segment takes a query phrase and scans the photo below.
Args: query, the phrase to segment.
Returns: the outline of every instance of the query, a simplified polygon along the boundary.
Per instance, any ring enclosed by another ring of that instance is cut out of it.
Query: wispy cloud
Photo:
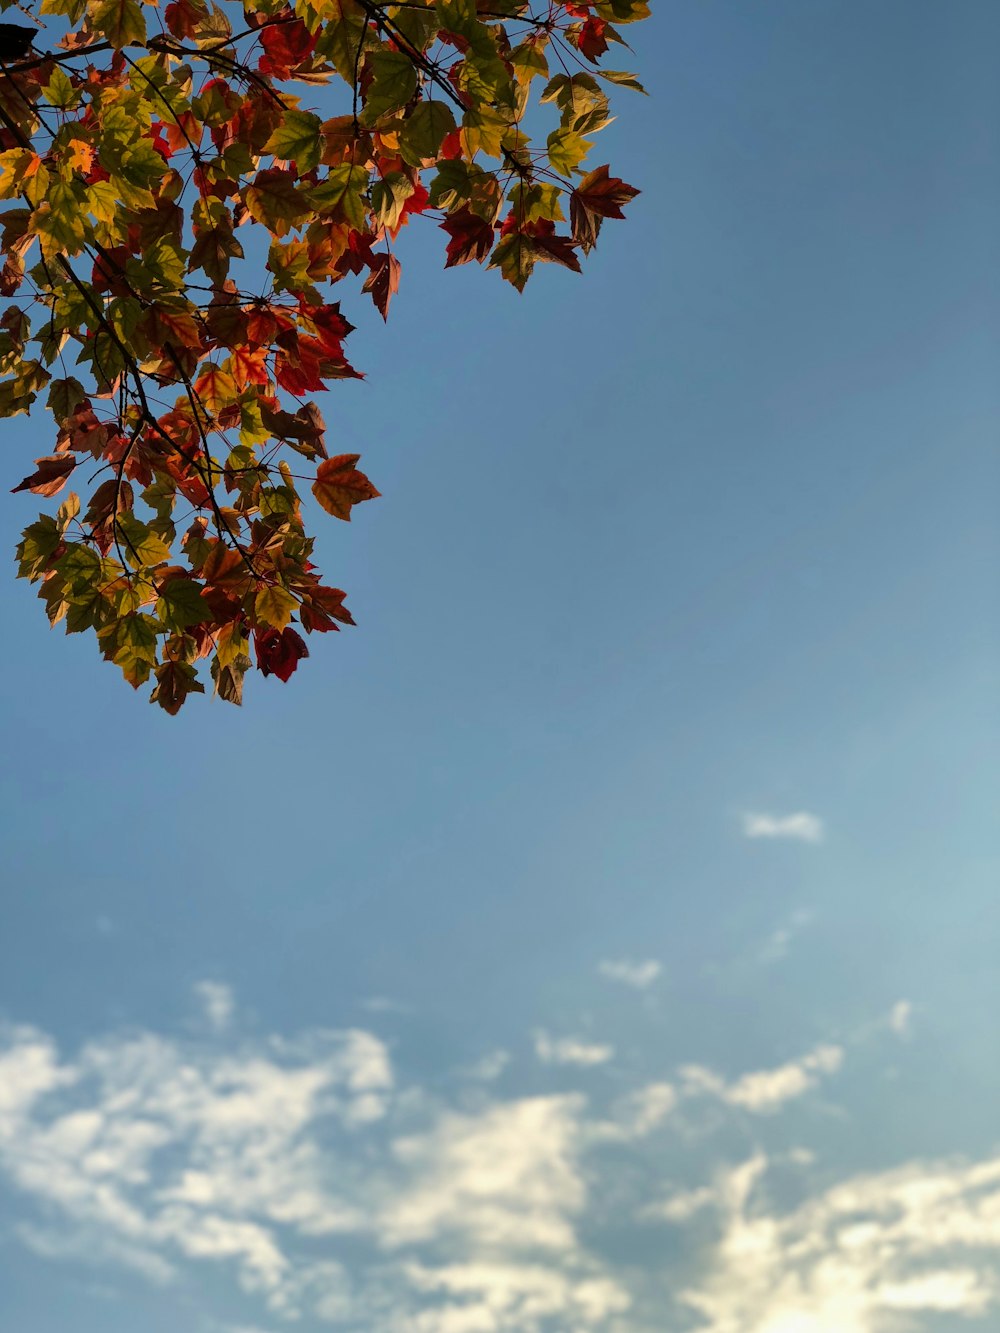
[[[8,1234],[46,1259],[118,1266],[159,1284],[196,1282],[199,1268],[230,1274],[241,1289],[236,1324],[205,1324],[214,1333],[248,1333],[298,1320],[385,1333],[543,1333],[650,1333],[694,1323],[697,1333],[906,1333],[931,1313],[994,1314],[1000,1309],[1000,1157],[973,1163],[912,1163],[880,1175],[847,1177],[831,1188],[829,1169],[805,1152],[765,1155],[719,1170],[701,1139],[689,1135],[691,1117],[720,1122],[730,1146],[751,1114],[783,1113],[840,1068],[841,1048],[822,1044],[781,1065],[723,1075],[701,1064],[629,1086],[626,1066],[594,1089],[499,1097],[492,1086],[462,1078],[435,1091],[399,1079],[386,1045],[359,1028],[251,1041],[209,1032],[183,1042],[148,1031],[98,1037],[67,1057],[43,1031],[24,1026],[0,1031],[0,1176],[21,1198]],[[636,1228],[666,1225],[692,1228],[682,1248],[691,1264],[665,1275],[663,1261],[617,1263],[614,1254],[630,1252]],[[610,1057],[610,1048],[562,1037],[587,1066]],[[671,1162],[685,1175],[683,1188],[656,1181],[650,1163]],[[777,1169],[775,1197],[799,1200],[788,1210],[774,1205],[770,1184]],[[799,1172],[799,1187],[789,1196],[790,1170]],[[656,1134],[655,1157],[642,1142]]]
[[[614,1048],[610,1045],[590,1042],[574,1037],[553,1038],[545,1030],[540,1030],[535,1033],[534,1044],[535,1054],[540,1061],[545,1064],[585,1067],[601,1065],[611,1060],[614,1055]]]
[[[813,913],[810,909],[803,908],[793,911],[788,918],[775,928],[757,953],[757,962],[765,966],[779,962],[787,956],[791,943],[813,919]]]
[[[484,1082],[491,1082],[497,1079],[509,1065],[511,1060],[510,1053],[501,1049],[487,1053],[472,1065],[463,1070],[464,1075],[468,1078]]]
[[[585,1099],[577,1093],[508,1099],[467,1110],[437,1104],[415,1086],[399,1093],[387,1048],[374,1034],[360,1030],[319,1032],[225,1049],[216,1038],[180,1043],[147,1032],[92,1041],[73,1060],[63,1060],[48,1035],[23,1026],[0,1035],[0,1175],[44,1208],[45,1221],[16,1228],[22,1243],[44,1257],[123,1266],[162,1284],[193,1264],[224,1265],[273,1318],[343,1321],[377,1332],[493,1329],[537,1333],[551,1316],[576,1329],[605,1328],[608,1318],[631,1304],[627,1291],[581,1243],[575,1227],[589,1196],[583,1169]],[[314,1256],[320,1236],[327,1254],[338,1237],[351,1238],[352,1266]]]
[[[728,1105],[757,1114],[774,1114],[788,1102],[801,1097],[815,1087],[822,1076],[836,1073],[843,1063],[844,1053],[841,1047],[833,1045],[819,1045],[798,1059],[773,1068],[749,1072],[729,1083],[716,1072],[699,1065],[688,1065],[681,1068],[682,1091],[688,1096],[708,1095],[717,1098]]]
[[[753,839],[776,839],[800,841],[815,844],[822,842],[825,836],[824,822],[819,816],[804,811],[782,815],[748,812],[742,815],[742,827],[745,837]]]
[[[370,996],[361,1001],[361,1007],[370,1013],[407,1015],[412,1012],[411,1006],[387,996]]]
[[[598,973],[605,978],[639,990],[648,989],[662,973],[662,964],[656,960],[609,959],[601,961],[598,966]]]
[[[768,1158],[761,1153],[738,1167],[720,1173],[712,1187],[676,1199],[661,1210],[662,1219],[681,1223],[702,1207],[716,1208],[722,1232],[700,1283],[681,1292],[680,1300],[698,1314],[700,1333],[826,1333],[886,1333],[899,1329],[917,1329],[912,1317],[948,1314],[975,1318],[996,1307],[1000,1294],[995,1261],[1000,1249],[1000,1157],[974,1166],[914,1163],[886,1173],[850,1178],[783,1214],[770,1203],[767,1190]],[[993,1259],[985,1266],[978,1256],[991,1251]]]
[[[235,1012],[235,1003],[232,990],[228,985],[216,981],[204,980],[194,984],[192,989],[203,1010],[204,1016],[211,1027],[217,1032],[223,1032],[229,1027]]]
[[[913,1005],[909,1000],[903,999],[896,1002],[890,1010],[887,1021],[889,1027],[897,1036],[904,1038],[910,1036],[913,1013]]]

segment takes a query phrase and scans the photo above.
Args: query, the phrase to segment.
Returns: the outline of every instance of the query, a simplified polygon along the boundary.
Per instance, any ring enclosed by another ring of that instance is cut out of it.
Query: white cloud
[[[230,987],[220,982],[205,980],[194,984],[192,988],[196,997],[202,1006],[205,1018],[214,1031],[223,1032],[231,1023],[235,1010],[235,1002],[233,993]]]
[[[910,1036],[913,1011],[913,1006],[910,1001],[904,999],[895,1003],[890,1010],[887,1021],[890,1029],[899,1036],[904,1038]]]
[[[816,844],[822,841],[825,835],[824,822],[817,815],[802,811],[791,814],[779,815],[746,812],[742,817],[743,832],[746,837],[754,839],[759,838],[793,840]]]
[[[378,1230],[391,1248],[447,1233],[477,1239],[489,1247],[504,1246],[520,1251],[572,1250],[576,1242],[571,1218],[584,1204],[586,1190],[576,1165],[580,1118],[585,1103],[578,1094],[521,1099],[496,1105],[473,1115],[447,1113],[430,1132],[395,1140],[392,1150],[410,1179],[383,1208]]]
[[[370,1013],[407,1015],[412,1012],[411,1006],[387,996],[372,996],[361,1001],[361,1007]]]
[[[727,1104],[757,1114],[774,1114],[787,1102],[799,1098],[817,1086],[821,1076],[836,1073],[842,1065],[844,1053],[841,1047],[830,1045],[819,1045],[799,1059],[770,1069],[749,1072],[730,1083],[713,1071],[697,1065],[684,1066],[680,1070],[683,1092],[689,1096],[707,1095],[716,1097]]]
[[[620,1099],[616,1106],[617,1120],[626,1138],[642,1138],[664,1123],[678,1105],[678,1096],[673,1086],[665,1082],[656,1082],[639,1088]]]
[[[417,1320],[416,1328],[432,1333],[442,1330],[492,1330],[503,1327],[520,1328],[534,1325],[537,1321],[558,1317],[565,1328],[606,1327],[607,1319],[628,1309],[631,1303],[628,1293],[618,1283],[606,1277],[585,1277],[563,1273],[541,1264],[488,1262],[453,1264],[431,1269],[415,1264],[408,1267],[408,1276],[418,1291],[441,1291],[464,1302]]]
[[[628,1308],[629,1295],[579,1242],[575,1224],[588,1199],[583,1170],[585,1100],[577,1094],[514,1099],[461,1111],[433,1104],[414,1087],[398,1093],[387,1049],[373,1034],[357,1029],[254,1044],[236,1052],[208,1041],[177,1043],[150,1033],[92,1041],[71,1061],[61,1061],[52,1040],[31,1029],[16,1029],[0,1042],[0,1176],[46,1209],[46,1223],[17,1225],[20,1241],[44,1257],[123,1266],[163,1284],[190,1265],[228,1266],[243,1290],[278,1318],[349,1322],[377,1333],[483,1325],[493,1332],[539,1333],[550,1316],[581,1330],[606,1326],[608,1313]],[[309,1250],[320,1236],[327,1252],[338,1236],[351,1237],[352,1271]],[[390,1115],[419,1122],[403,1133],[383,1126]]]
[[[791,1062],[727,1077],[702,1065],[687,1065],[668,1081],[602,1080],[591,1101],[579,1092],[498,1098],[493,1087],[459,1078],[449,1094],[398,1084],[387,1048],[372,1033],[357,1029],[238,1044],[209,1036],[179,1043],[150,1032],[98,1038],[69,1059],[37,1029],[18,1028],[0,1035],[0,1179],[22,1195],[8,1233],[43,1258],[119,1266],[163,1285],[182,1275],[188,1291],[203,1267],[238,1283],[243,1325],[207,1324],[218,1333],[258,1333],[256,1325],[328,1324],[379,1333],[556,1333],[653,1333],[697,1324],[691,1333],[912,1333],[932,1314],[995,1316],[1000,1309],[1000,1157],[976,1163],[909,1163],[894,1171],[829,1182],[828,1168],[801,1148],[720,1170],[693,1155],[710,1153],[709,1139],[688,1134],[686,1121],[719,1122],[729,1134],[747,1131],[744,1112],[773,1113],[838,1070],[842,1049],[821,1044]],[[658,1222],[686,1228],[683,1269],[633,1256],[634,1227]],[[686,1186],[669,1188],[651,1175],[671,1154]],[[769,1189],[776,1167],[781,1197],[795,1202],[778,1208]]]
[[[648,989],[662,973],[662,964],[656,960],[609,959],[601,961],[598,966],[599,974],[609,980],[615,981],[639,990]]]
[[[31,1229],[23,1237],[36,1251],[84,1253],[165,1279],[180,1256],[234,1263],[242,1283],[281,1304],[290,1269],[275,1228],[290,1225],[304,1235],[320,1235],[359,1227],[359,1205],[325,1187],[332,1166],[306,1129],[327,1119],[346,1132],[383,1114],[392,1079],[386,1050],[372,1034],[356,1031],[312,1035],[304,1044],[310,1055],[253,1051],[237,1057],[198,1047],[185,1048],[151,1034],[90,1043],[73,1064],[60,1064],[52,1042],[29,1029],[18,1029],[0,1049],[0,1170],[23,1192],[58,1210],[67,1221],[63,1231]],[[72,1088],[73,1105],[63,1094]]]
[[[699,1333],[890,1333],[918,1327],[908,1317],[945,1312],[970,1317],[983,1315],[1000,1301],[997,1260],[1000,1255],[1000,1158],[975,1166],[913,1163],[894,1171],[849,1179],[783,1214],[769,1207],[765,1182],[769,1160],[759,1155],[734,1170],[722,1173],[699,1206],[713,1205],[720,1214],[721,1233],[702,1281],[681,1293],[681,1300],[700,1316]],[[994,1251],[991,1261],[975,1263],[977,1252]]]
[[[650,1219],[660,1219],[675,1223],[685,1223],[697,1213],[716,1203],[716,1193],[711,1187],[703,1186],[692,1190],[673,1193],[665,1201],[647,1205],[641,1210],[641,1216]]]
[[[508,1051],[498,1049],[485,1055],[473,1065],[463,1071],[466,1077],[483,1082],[491,1082],[496,1080],[509,1065],[511,1057]]]
[[[813,913],[807,909],[797,909],[779,926],[770,935],[758,952],[757,961],[764,966],[779,962],[787,956],[791,943],[813,919]]]
[[[535,1033],[535,1054],[542,1063],[548,1064],[587,1067],[604,1064],[613,1058],[614,1050],[610,1045],[589,1042],[573,1037],[553,1038],[542,1029]]]

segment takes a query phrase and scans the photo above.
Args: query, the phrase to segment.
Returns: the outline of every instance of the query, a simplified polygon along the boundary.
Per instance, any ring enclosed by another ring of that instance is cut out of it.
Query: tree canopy
[[[0,297],[0,417],[27,413],[41,397],[55,420],[55,443],[15,489],[54,498],[81,474],[95,487],[83,498],[74,491],[25,529],[17,554],[20,575],[35,583],[51,624],[96,633],[100,651],[135,688],[152,681],[152,699],[171,714],[204,685],[197,663],[206,658],[217,695],[240,704],[247,669],[288,679],[308,652],[303,636],[353,623],[341,590],[322,581],[303,521],[302,492],[340,520],[378,493],[354,454],[328,456],[321,413],[309,396],[357,373],[343,350],[351,327],[327,287],[347,279],[369,296],[384,319],[401,280],[396,241],[412,219],[428,219],[445,233],[445,268],[478,260],[521,291],[539,262],[573,269],[637,192],[605,166],[588,164],[595,136],[611,119],[608,94],[616,85],[643,91],[633,75],[601,64],[625,25],[648,16],[647,0],[429,0],[247,0],[243,6],[204,0],[91,0],[42,0],[45,30],[0,23]]]

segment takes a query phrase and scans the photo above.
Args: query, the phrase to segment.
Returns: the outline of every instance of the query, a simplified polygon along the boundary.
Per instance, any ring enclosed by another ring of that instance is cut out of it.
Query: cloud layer
[[[750,1146],[781,1117],[804,1114],[822,1082],[832,1091],[848,1051],[825,1043],[770,1068],[722,1073],[705,1065],[686,1065],[647,1079],[626,1078],[610,1047],[545,1036],[551,1077],[577,1078],[580,1065],[601,1065],[600,1086],[501,1097],[476,1069],[467,1069],[445,1095],[400,1082],[387,1045],[372,1031],[353,1029],[244,1041],[233,1011],[194,1041],[144,1031],[105,1035],[65,1057],[48,1034],[24,1025],[0,1032],[0,1179],[20,1197],[13,1229],[20,1242],[47,1259],[125,1268],[166,1289],[209,1268],[226,1274],[259,1311],[252,1325],[276,1330],[299,1318],[357,1333],[680,1333],[906,1333],[934,1311],[995,1318],[1000,1309],[1000,1161],[902,1164],[891,1171],[830,1182],[808,1151],[791,1154]],[[682,1189],[669,1184],[670,1171],[702,1161],[702,1178]],[[199,1333],[233,1332],[222,1311],[206,1309]],[[678,1266],[668,1229],[683,1229],[688,1260]],[[792,1206],[780,1204],[790,1171],[796,1182]],[[642,1234],[644,1259],[624,1260]]]

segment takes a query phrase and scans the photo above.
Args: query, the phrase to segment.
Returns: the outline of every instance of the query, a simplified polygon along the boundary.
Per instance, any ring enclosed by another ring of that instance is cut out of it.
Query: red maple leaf
[[[258,63],[258,69],[261,73],[268,74],[280,79],[288,79],[294,69],[305,61],[315,48],[318,34],[311,34],[302,21],[297,18],[292,21],[273,22],[263,27],[261,37],[264,53]]]
[[[596,64],[600,56],[608,50],[608,43],[604,35],[608,25],[606,21],[593,15],[588,17],[581,30],[577,42],[578,48],[587,59]]]
[[[285,683],[296,670],[300,660],[309,656],[308,647],[300,635],[290,626],[280,631],[274,629],[254,630],[254,645],[259,669],[264,676],[274,674]]]
[[[493,227],[466,206],[454,213],[448,215],[440,225],[451,237],[446,249],[446,267],[456,266],[474,260],[483,263],[491,251],[495,238]]]
[[[299,610],[299,614],[302,625],[306,632],[324,632],[340,630],[336,621],[352,625],[355,623],[350,613],[342,604],[346,594],[341,590],[318,584],[305,592]]]
[[[560,236],[555,233],[555,223],[547,219],[540,219],[527,223],[521,230],[523,234],[529,237],[539,260],[559,263],[575,272],[580,272],[580,265],[574,250],[574,241],[569,237]]]
[[[620,178],[610,177],[608,165],[603,165],[588,173],[570,195],[570,218],[573,237],[587,252],[594,246],[604,218],[623,219],[622,207],[638,195],[639,191],[627,184]]]

